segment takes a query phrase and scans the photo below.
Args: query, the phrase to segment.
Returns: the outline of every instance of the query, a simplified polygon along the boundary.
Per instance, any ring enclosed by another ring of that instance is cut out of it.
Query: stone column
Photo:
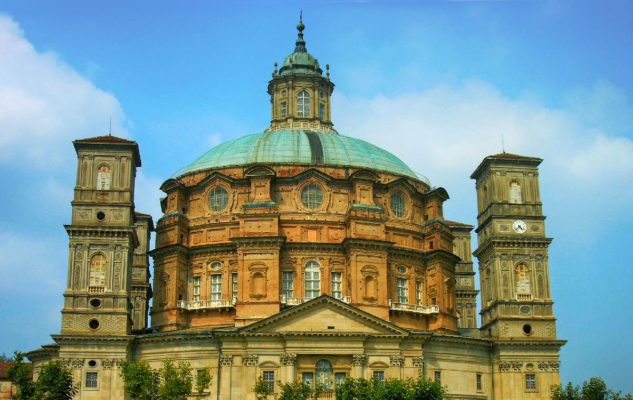
[[[257,375],[258,355],[252,354],[248,354],[243,357],[243,365],[242,370],[241,385],[244,389],[243,395],[251,392],[258,378]]]
[[[352,368],[351,372],[352,378],[364,378],[364,367],[367,362],[367,356],[363,354],[353,354],[352,357]]]
[[[296,373],[295,368],[297,356],[296,354],[284,353],[281,357],[281,362],[284,368],[283,378],[280,380],[284,383],[290,383],[294,382]]]
[[[391,368],[393,372],[392,377],[394,377],[398,379],[402,379],[403,378],[403,374],[404,358],[400,355],[393,355],[391,356],[390,357],[390,362]]]
[[[219,398],[226,399],[231,399],[231,377],[233,362],[233,355],[220,355],[220,367]]]

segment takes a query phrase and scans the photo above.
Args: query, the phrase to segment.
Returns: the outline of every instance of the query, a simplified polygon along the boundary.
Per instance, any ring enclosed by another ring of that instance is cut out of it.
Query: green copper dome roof
[[[191,173],[211,169],[258,164],[290,164],[313,165],[345,166],[383,171],[424,181],[430,185],[429,181],[425,177],[417,175],[401,160],[387,151],[365,141],[330,132],[307,130],[278,130],[249,135],[225,142],[209,150],[191,164],[177,172],[174,176],[178,177]]]

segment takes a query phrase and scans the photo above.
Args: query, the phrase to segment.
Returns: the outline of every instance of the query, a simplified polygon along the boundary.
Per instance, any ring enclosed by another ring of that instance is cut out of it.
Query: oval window
[[[323,201],[323,192],[320,185],[314,183],[310,183],[304,187],[301,193],[301,201],[304,207],[308,209],[313,210],[318,208],[322,205]]]
[[[228,203],[228,192],[222,187],[214,187],[210,192],[208,196],[208,201],[209,207],[212,211],[217,212],[223,211],[227,207]]]
[[[392,194],[390,198],[390,207],[393,214],[398,217],[404,217],[406,213],[406,208],[405,197],[402,192],[399,191]]]

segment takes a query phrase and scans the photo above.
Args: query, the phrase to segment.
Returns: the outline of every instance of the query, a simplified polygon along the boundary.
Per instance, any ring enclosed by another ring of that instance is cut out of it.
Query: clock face
[[[512,226],[514,231],[521,234],[526,232],[527,230],[527,225],[524,221],[520,220],[515,220],[517,221],[514,221]]]

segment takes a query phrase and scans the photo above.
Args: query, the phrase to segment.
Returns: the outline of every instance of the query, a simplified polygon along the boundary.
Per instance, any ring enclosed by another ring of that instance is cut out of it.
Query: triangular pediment
[[[350,305],[326,295],[323,295],[317,298],[293,307],[282,312],[257,322],[241,329],[241,333],[256,334],[340,334],[389,335],[404,336],[408,335],[408,331],[393,324]]]

